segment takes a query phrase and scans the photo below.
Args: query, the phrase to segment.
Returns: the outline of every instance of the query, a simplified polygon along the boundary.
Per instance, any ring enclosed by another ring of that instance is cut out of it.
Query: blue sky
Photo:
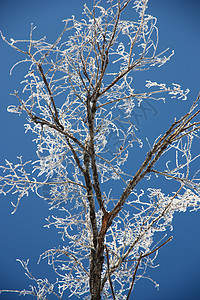
[[[170,100],[165,104],[156,102],[147,113],[138,119],[138,126],[142,134],[155,136],[166,129],[175,116],[179,116],[186,111],[196,97],[200,89],[200,20],[199,16],[200,6],[200,1],[196,0],[149,0],[149,12],[158,18],[158,24],[160,40],[159,50],[169,47],[175,50],[175,55],[168,64],[161,68],[138,74],[138,80],[143,81],[147,79],[170,83],[171,82],[180,83],[183,87],[191,90],[187,102]],[[23,289],[31,283],[26,277],[16,258],[26,259],[30,257],[30,265],[36,277],[45,277],[48,272],[45,261],[36,266],[39,255],[44,251],[59,244],[60,238],[53,229],[49,230],[43,227],[45,223],[45,219],[48,215],[48,206],[40,199],[33,195],[23,200],[17,212],[11,216],[12,207],[9,201],[15,199],[11,194],[6,197],[0,196],[0,289]],[[140,281],[135,289],[134,300],[196,300],[200,299],[200,258],[199,254],[200,242],[200,216],[199,212],[193,213],[177,214],[174,219],[173,241],[160,251],[157,261],[161,266],[150,273],[160,285],[159,293],[149,281]],[[40,37],[46,35],[48,41],[53,42],[62,29],[62,21],[73,14],[80,19],[83,3],[93,3],[93,1],[67,0],[46,1],[5,0],[0,2],[0,28],[6,37],[20,39],[28,37],[31,23],[37,26],[36,36]],[[8,71],[19,58],[18,54],[0,40],[0,81],[1,85],[0,102],[0,164],[4,164],[4,157],[16,163],[16,156],[23,155],[25,161],[34,157],[34,145],[30,134],[24,135],[23,117],[7,113],[6,107],[16,101],[9,93],[16,89],[20,89],[19,83],[23,78],[23,68],[17,67],[11,77]],[[13,294],[5,295],[0,295],[0,300],[14,300],[19,298]],[[131,13],[127,12],[127,17],[131,18]]]

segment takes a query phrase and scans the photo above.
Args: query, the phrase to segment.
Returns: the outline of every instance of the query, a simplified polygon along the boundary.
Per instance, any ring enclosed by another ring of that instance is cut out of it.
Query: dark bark
[[[102,217],[102,223],[100,231],[98,236],[98,240],[97,249],[92,249],[91,252],[91,256],[90,275],[90,286],[91,300],[97,300],[101,299],[101,276],[104,259],[104,240],[108,227],[110,215],[111,214],[107,213]]]
[[[100,300],[101,298],[101,275],[103,262],[104,260],[103,251],[100,252],[100,253],[95,249],[91,249],[91,254],[90,273],[90,288],[91,300]]]

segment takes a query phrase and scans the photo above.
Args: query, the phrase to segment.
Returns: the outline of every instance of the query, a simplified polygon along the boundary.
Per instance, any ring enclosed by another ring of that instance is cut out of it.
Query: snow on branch
[[[111,0],[107,1],[95,1],[92,7],[84,5],[82,20],[76,20],[74,16],[63,21],[64,25],[63,30],[53,43],[48,43],[45,37],[35,40],[34,35],[35,26],[31,25],[30,38],[26,40],[7,39],[1,32],[2,39],[12,48],[25,57],[14,65],[11,71],[25,62],[27,67],[22,81],[23,91],[13,93],[17,102],[8,107],[8,112],[26,115],[25,132],[30,132],[36,145],[37,158],[33,161],[24,162],[22,157],[18,157],[19,162],[15,164],[7,160],[5,166],[1,166],[0,185],[0,193],[6,195],[10,193],[17,196],[13,213],[17,210],[22,198],[35,194],[48,202],[52,215],[46,219],[48,228],[55,227],[61,235],[61,245],[48,250],[41,255],[40,259],[47,259],[58,279],[52,285],[48,279],[36,279],[29,270],[27,262],[20,261],[27,275],[36,284],[28,291],[11,291],[23,295],[32,295],[40,299],[46,299],[50,293],[59,299],[64,299],[66,290],[70,291],[70,295],[85,299],[122,299],[129,298],[131,292],[138,280],[146,278],[147,269],[156,267],[157,252],[172,238],[166,239],[166,235],[171,230],[174,213],[200,209],[199,162],[200,155],[193,150],[193,145],[199,141],[200,120],[199,96],[189,109],[153,141],[151,136],[144,140],[133,120],[137,109],[148,102],[152,109],[154,100],[173,98],[184,100],[188,97],[189,89],[183,89],[177,82],[170,85],[147,80],[145,86],[138,91],[134,78],[139,70],[145,72],[148,68],[164,66],[175,52],[168,53],[168,48],[158,53],[158,36],[157,19],[147,13],[147,0]],[[175,184],[170,186],[167,193],[165,185],[160,186],[163,180],[173,180]],[[129,20],[124,17],[126,9],[133,9],[133,19]],[[161,240],[156,237],[163,232]],[[131,157],[137,160],[132,164]],[[155,280],[148,278],[157,286]],[[148,150],[143,151],[147,144]]]

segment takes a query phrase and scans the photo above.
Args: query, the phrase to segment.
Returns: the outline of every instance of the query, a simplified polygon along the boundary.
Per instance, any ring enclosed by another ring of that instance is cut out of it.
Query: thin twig
[[[106,253],[107,261],[107,265],[108,277],[111,289],[112,295],[114,300],[116,300],[115,295],[114,289],[112,283],[110,273],[110,267],[109,258],[109,254],[107,246],[105,244]]]
[[[153,250],[145,254],[143,254],[141,253],[138,259],[134,272],[132,280],[128,294],[126,300],[128,300],[132,291],[132,290],[136,276],[137,271],[139,267],[141,260],[146,257],[156,252],[157,251],[166,244],[171,241],[173,237],[172,236],[170,237],[163,243],[159,246],[157,247]]]

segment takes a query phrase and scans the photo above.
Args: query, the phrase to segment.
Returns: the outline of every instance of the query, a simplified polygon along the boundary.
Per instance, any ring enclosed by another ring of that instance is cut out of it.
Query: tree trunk
[[[90,290],[91,300],[97,300],[101,299],[101,278],[102,268],[104,260],[104,243],[105,237],[107,230],[111,224],[110,221],[110,213],[107,212],[103,215],[102,220],[101,228],[100,230],[97,241],[97,249],[91,249],[91,254],[90,275]]]
[[[91,300],[100,300],[101,298],[101,277],[102,267],[104,259],[103,253],[103,249],[101,249],[100,253],[99,251],[92,249],[91,252],[90,274],[90,290]]]

